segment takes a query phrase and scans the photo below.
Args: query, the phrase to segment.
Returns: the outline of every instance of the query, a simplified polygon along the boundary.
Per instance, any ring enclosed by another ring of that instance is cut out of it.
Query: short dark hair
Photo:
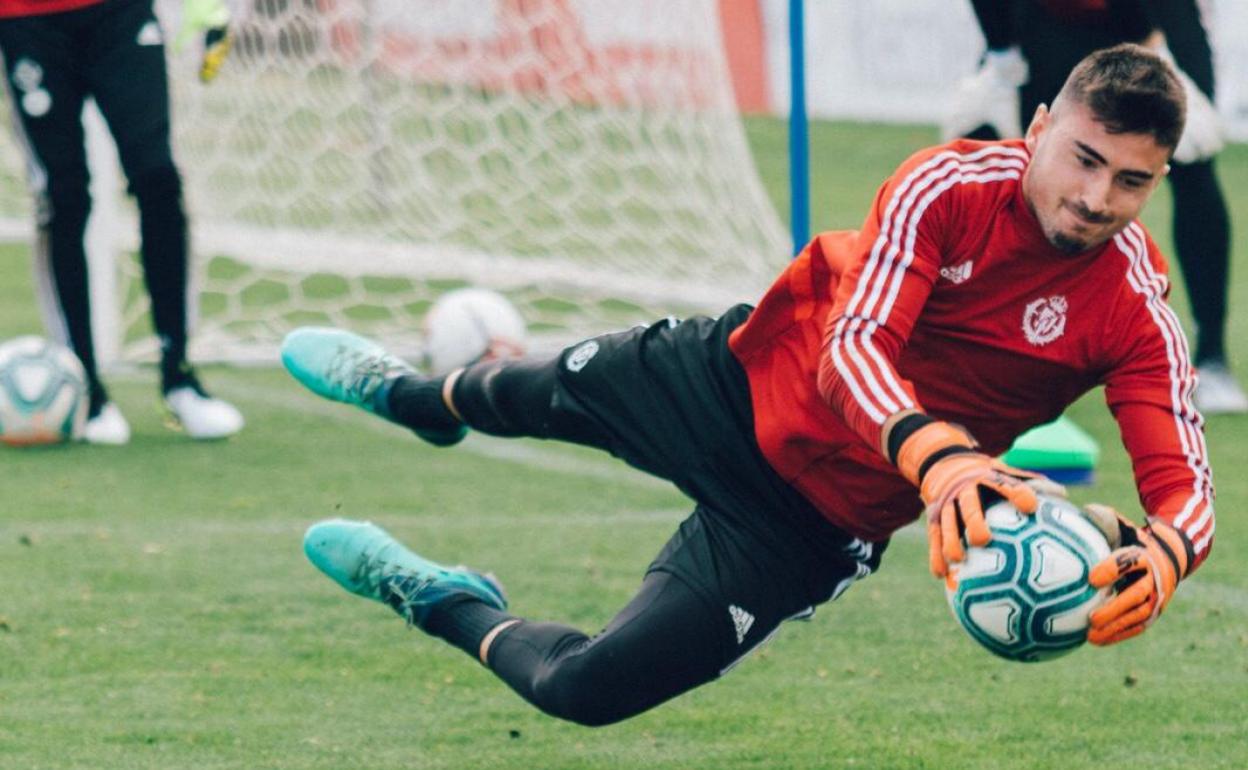
[[[1140,45],[1125,43],[1094,52],[1086,57],[1073,69],[1054,102],[1055,107],[1062,100],[1076,101],[1087,106],[1097,120],[1111,133],[1127,133],[1150,134],[1160,146],[1174,150],[1182,134],[1186,115],[1186,100],[1182,84],[1173,68],[1156,53]]]

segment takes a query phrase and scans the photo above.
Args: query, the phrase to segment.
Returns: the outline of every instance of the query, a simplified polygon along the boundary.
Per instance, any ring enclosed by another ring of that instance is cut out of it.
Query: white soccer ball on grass
[[[0,343],[0,443],[16,446],[52,444],[80,437],[85,424],[88,408],[88,389],[82,364],[72,351],[60,344],[35,336],[24,336]]]
[[[514,305],[500,293],[482,288],[471,287],[451,291],[441,296],[430,309],[424,320],[426,365],[432,375],[441,376],[461,367],[483,360],[519,357],[526,352],[528,344],[526,323]]]

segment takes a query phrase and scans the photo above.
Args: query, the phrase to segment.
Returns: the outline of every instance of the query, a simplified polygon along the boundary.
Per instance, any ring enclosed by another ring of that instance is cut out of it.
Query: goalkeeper
[[[312,562],[350,592],[386,603],[410,623],[472,655],[532,704],[550,714],[590,726],[619,721],[720,676],[790,619],[806,616],[878,568],[891,534],[923,514],[927,521],[931,570],[939,576],[963,554],[959,530],[975,545],[988,541],[981,505],[990,492],[1029,512],[1054,485],[991,459],[1025,430],[1050,420],[1088,390],[1102,384],[1131,458],[1148,523],[1141,527],[1105,508],[1092,509],[1117,550],[1092,572],[1094,583],[1115,586],[1116,595],[1091,618],[1090,641],[1107,645],[1136,635],[1153,623],[1181,580],[1207,558],[1214,532],[1211,477],[1183,334],[1166,301],[1165,261],[1136,217],[1163,177],[1183,127],[1184,91],[1171,66],[1145,48],[1124,44],[1081,61],[1050,108],[1039,109],[1024,140],[955,142],[917,152],[881,188],[859,232],[821,233],[785,270],[756,307],[737,305],[719,317],[671,321],[585,340],[554,357],[477,363],[444,378],[426,379],[375,344],[342,330],[296,329],[283,343],[283,362],[297,379],[322,396],[362,407],[442,446],[457,443],[469,428],[498,436],[536,436],[598,447],[649,473],[671,480],[695,501],[693,512],[650,565],[637,595],[597,634],[512,615],[494,577],[425,560],[372,524],[331,519],[310,528],[304,546]]]
[[[1248,412],[1248,396],[1229,370],[1225,342],[1230,260],[1230,221],[1227,206],[1216,175],[1215,157],[1223,145],[1222,124],[1212,102],[1215,90],[1212,50],[1197,0],[971,0],[988,48],[980,73],[961,84],[943,128],[947,137],[1000,138],[1020,136],[1019,117],[1025,123],[1039,106],[1055,97],[1071,67],[1087,53],[1122,42],[1145,42],[1176,62],[1187,96],[1187,123],[1168,176],[1172,190],[1174,243],[1196,327],[1195,363],[1201,378],[1193,399],[1204,414]]]
[[[161,346],[161,388],[165,406],[192,439],[216,439],[238,432],[244,419],[232,405],[206,394],[187,360],[190,298],[188,294],[188,236],[181,178],[171,152],[169,99],[163,34],[150,0],[0,0],[0,45],[20,146],[25,149],[30,185],[35,195],[38,233],[34,250],[36,282],[48,332],[69,345],[83,363],[91,395],[83,439],[95,444],[125,444],[131,432],[122,412],[110,400],[98,372],[93,342],[84,238],[91,203],[82,111],[86,98],[93,98],[108,125],[139,213],[142,263],[154,327]],[[228,47],[227,12],[218,0],[187,0],[186,24],[207,27],[202,75],[214,76]]]

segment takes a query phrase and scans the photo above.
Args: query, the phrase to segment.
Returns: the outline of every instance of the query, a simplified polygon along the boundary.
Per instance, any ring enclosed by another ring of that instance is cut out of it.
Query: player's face
[[[1150,134],[1110,133],[1085,104],[1065,102],[1050,112],[1041,104],[1027,132],[1026,144],[1032,158],[1023,178],[1023,192],[1047,239],[1062,252],[1073,255],[1097,247],[1113,237],[1135,219],[1168,169],[1169,150],[1158,144]]]

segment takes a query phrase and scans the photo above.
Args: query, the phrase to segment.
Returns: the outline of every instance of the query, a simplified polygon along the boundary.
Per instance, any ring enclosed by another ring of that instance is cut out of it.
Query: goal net
[[[198,357],[236,359],[270,356],[283,333],[299,324],[333,324],[381,337],[402,350],[419,350],[421,317],[440,291],[468,284],[499,289],[516,303],[535,333],[553,342],[672,314],[721,311],[733,302],[754,300],[785,260],[790,245],[755,170],[735,106],[714,0],[285,0],[261,0],[235,21],[235,49],[217,81],[206,87],[189,77],[194,61],[174,61],[176,149],[185,178],[199,268]],[[130,290],[122,317],[127,340],[146,324],[143,292]],[[132,344],[126,355],[145,355]]]
[[[407,352],[419,350],[423,313],[442,291],[467,284],[495,287],[515,300],[534,330],[551,342],[667,315],[718,311],[734,302],[756,298],[783,263],[790,244],[759,182],[734,105],[719,15],[729,0],[229,0],[235,8],[236,47],[216,83],[205,87],[195,80],[197,50],[186,50],[171,63],[176,149],[185,179],[195,247],[199,306],[196,358],[271,360],[275,344],[292,325],[326,322],[381,336]],[[951,84],[973,68],[982,45],[967,7],[955,12],[942,0],[887,0],[869,5],[846,0],[808,0],[808,90],[813,113],[842,119],[934,122]],[[129,255],[118,262],[119,281],[97,264],[92,269],[97,348],[139,361],[155,355],[137,262]],[[1248,91],[1236,76],[1248,61],[1248,4],[1218,3],[1211,24],[1219,69],[1219,103],[1235,137],[1248,137]],[[21,157],[10,130],[0,135],[0,241],[29,241],[33,228]],[[788,99],[786,0],[762,0],[772,104],[781,112]],[[96,241],[123,237],[122,250],[134,251],[136,229],[123,200],[120,217]],[[168,30],[177,29],[181,0],[157,0]],[[97,212],[109,190],[97,179]]]

